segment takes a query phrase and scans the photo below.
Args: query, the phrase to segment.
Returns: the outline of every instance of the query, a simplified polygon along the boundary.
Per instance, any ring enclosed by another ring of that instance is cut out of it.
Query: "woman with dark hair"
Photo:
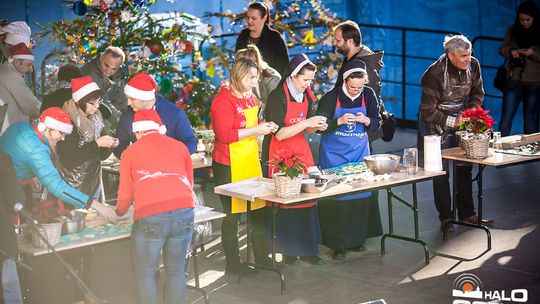
[[[314,165],[312,154],[304,133],[308,133],[325,130],[327,126],[325,117],[315,116],[312,106],[316,99],[310,88],[316,72],[316,67],[305,54],[298,54],[291,61],[289,65],[289,76],[284,77],[276,89],[270,93],[265,116],[267,120],[275,122],[279,127],[275,134],[270,134],[264,137],[262,152],[262,160],[265,164],[269,159],[273,159],[280,150],[289,151],[304,162],[308,168]],[[322,240],[315,201],[294,206],[280,205],[276,214],[276,251],[283,253],[283,261],[288,264],[298,263],[298,257],[311,264],[319,264],[321,260],[318,256],[318,244]],[[268,167],[266,171],[271,178],[276,168]]]
[[[533,1],[524,1],[519,5],[516,18],[514,23],[507,31],[502,44],[499,49],[499,54],[507,59],[508,82],[503,94],[502,116],[499,129],[504,137],[511,133],[513,119],[521,101],[523,102],[524,134],[536,133],[539,129],[540,93],[540,13],[538,8]]]
[[[88,193],[90,196],[99,194],[101,175],[101,160],[106,159],[112,151],[111,149],[118,145],[117,139],[107,135],[101,136],[105,126],[99,107],[101,103],[102,92],[93,80],[91,75],[72,79],[71,83],[72,87],[72,99],[65,102],[62,108],[67,112],[71,119],[75,131],[65,137],[65,141],[57,143],[56,150],[59,160],[59,170],[68,184],[84,193]]]
[[[289,62],[287,48],[280,34],[269,26],[269,11],[266,5],[261,2],[253,2],[248,7],[246,20],[247,28],[241,31],[237,40],[235,51],[246,48],[248,44],[252,44],[256,45],[268,65],[276,70],[281,74],[285,73]]]
[[[367,130],[377,130],[380,126],[380,119],[377,98],[373,89],[364,85],[369,80],[364,62],[357,60],[351,60],[346,63],[343,69],[344,82],[327,93],[322,97],[316,113],[327,118],[329,127],[322,136],[320,145],[319,164],[322,169],[331,168],[353,162],[362,162],[365,156],[370,154]],[[361,251],[366,238],[382,235],[382,229],[379,210],[377,202],[369,198],[372,193],[368,192],[331,199],[320,200],[318,205],[324,244],[334,250],[333,259],[344,259],[346,250],[355,251]]]

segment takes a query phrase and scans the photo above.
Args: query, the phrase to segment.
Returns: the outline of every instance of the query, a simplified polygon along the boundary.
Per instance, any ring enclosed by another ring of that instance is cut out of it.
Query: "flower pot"
[[[461,136],[461,142],[463,143],[463,147],[466,152],[466,157],[472,159],[484,159],[488,157],[489,140],[491,136],[489,132],[479,134],[475,134],[467,132],[463,132]]]
[[[281,173],[277,173],[272,176],[274,183],[277,197],[286,198],[296,197],[300,195],[302,182],[302,177],[300,176],[292,178]]]

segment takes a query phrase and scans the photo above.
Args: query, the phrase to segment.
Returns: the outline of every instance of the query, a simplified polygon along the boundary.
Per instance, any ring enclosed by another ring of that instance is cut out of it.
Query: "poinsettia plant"
[[[288,177],[293,178],[297,177],[305,171],[306,165],[302,159],[295,155],[289,150],[278,150],[275,155],[273,159],[268,162],[270,166],[274,167],[273,172],[278,172],[283,174]]]
[[[478,108],[465,110],[460,117],[461,122],[459,129],[461,131],[465,131],[469,132],[473,134],[481,134],[493,129],[493,125],[495,122],[489,114],[489,110],[485,110],[478,106],[476,107]]]

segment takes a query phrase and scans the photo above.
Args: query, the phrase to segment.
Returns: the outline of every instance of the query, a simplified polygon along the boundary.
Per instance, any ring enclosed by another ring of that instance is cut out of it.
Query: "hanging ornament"
[[[166,95],[173,91],[173,84],[171,80],[167,78],[162,78],[159,85],[159,90],[161,94]]]
[[[88,6],[82,1],[76,1],[73,5],[73,11],[76,15],[81,16],[85,15],[88,10]]]
[[[302,41],[302,44],[305,45],[311,45],[315,43],[316,42],[313,29],[309,29],[311,30],[308,30]]]

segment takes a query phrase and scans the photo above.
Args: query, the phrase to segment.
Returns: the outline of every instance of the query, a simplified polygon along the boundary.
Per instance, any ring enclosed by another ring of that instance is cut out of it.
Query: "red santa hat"
[[[166,134],[166,127],[163,123],[159,115],[156,111],[152,109],[146,110],[140,110],[135,112],[132,127],[133,132],[143,132],[147,131],[156,130],[161,134]]]
[[[124,89],[125,95],[132,98],[146,101],[155,99],[155,92],[158,90],[157,85],[154,80],[148,75],[144,73],[141,73],[134,76],[126,85]]]
[[[69,115],[61,108],[57,107],[51,107],[43,111],[40,117],[39,122],[37,127],[39,132],[44,132],[47,128],[54,129],[66,134],[70,134],[72,132],[73,126],[70,119]]]
[[[94,81],[92,77],[90,75],[82,77],[74,78],[71,81],[72,93],[72,97],[75,102],[77,102],[89,94],[95,91],[99,91],[100,89],[98,85]]]
[[[18,43],[20,44],[15,45],[10,48],[9,49],[9,54],[10,58],[15,59],[25,59],[34,61],[34,56],[28,47],[23,43]]]

